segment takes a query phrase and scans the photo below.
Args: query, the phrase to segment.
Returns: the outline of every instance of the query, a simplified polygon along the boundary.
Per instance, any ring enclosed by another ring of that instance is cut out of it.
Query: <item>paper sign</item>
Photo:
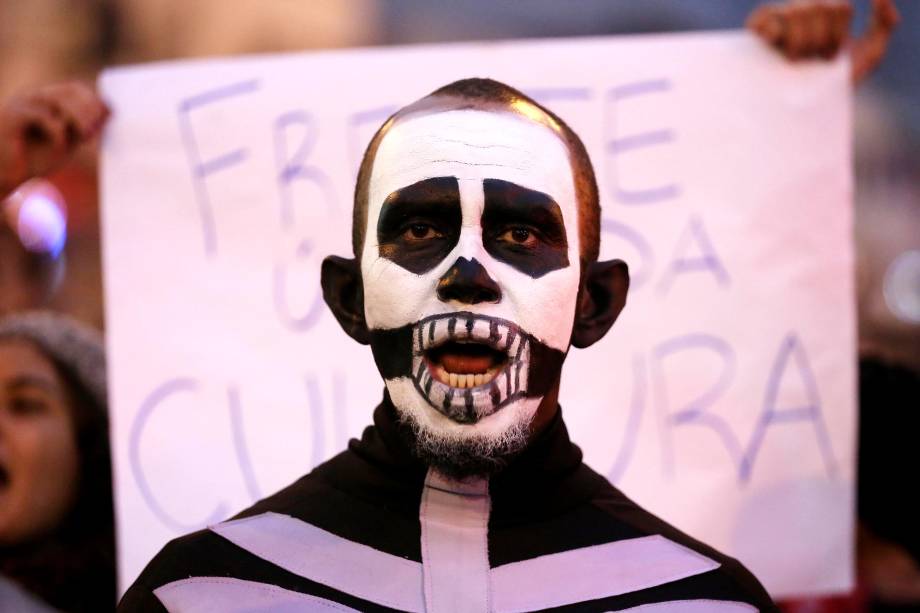
[[[633,275],[628,305],[612,331],[598,346],[569,353],[560,397],[565,418],[588,463],[641,504],[690,534],[743,561],[776,596],[844,590],[851,585],[854,492],[855,350],[848,71],[845,61],[790,64],[745,33],[722,33],[392,48],[195,61],[116,69],[105,72],[100,85],[113,113],[105,134],[102,165],[104,256],[121,588],[126,588],[166,540],[221,520],[284,486],[340,450],[367,425],[384,388],[367,349],[346,337],[320,298],[319,265],[325,254],[350,255],[352,196],[358,164],[371,135],[392,111],[459,77],[491,77],[521,89],[559,114],[581,135],[595,164],[603,205],[602,257],[626,259]]]

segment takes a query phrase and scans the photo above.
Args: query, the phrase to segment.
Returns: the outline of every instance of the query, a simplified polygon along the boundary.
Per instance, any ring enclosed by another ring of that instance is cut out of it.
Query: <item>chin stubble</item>
[[[454,479],[464,479],[472,477],[489,477],[499,472],[528,445],[529,435],[530,417],[516,421],[501,433],[485,435],[476,433],[464,436],[457,436],[441,431],[434,430],[420,423],[412,413],[396,409],[401,426],[400,431],[415,456],[425,464]]]

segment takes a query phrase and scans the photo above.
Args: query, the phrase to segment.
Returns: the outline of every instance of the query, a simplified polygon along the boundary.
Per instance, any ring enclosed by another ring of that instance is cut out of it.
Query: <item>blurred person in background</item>
[[[0,610],[23,612],[40,611],[95,612],[112,610],[116,598],[114,533],[104,351],[101,337],[97,331],[61,315],[37,312],[0,317]]]
[[[104,611],[113,609],[116,595],[113,513],[103,344],[98,333],[72,319],[49,313],[33,313],[0,317],[0,611]],[[55,171],[73,157],[77,149],[96,135],[108,112],[92,88],[76,81],[42,87],[0,104],[0,200],[6,198],[3,218],[22,240],[41,236],[22,236],[21,203],[11,196],[25,183]],[[4,267],[21,265],[29,277],[40,277],[55,258],[21,251],[21,255],[4,262]]]
[[[892,102],[871,91],[857,95],[855,137],[856,223],[858,308],[860,329],[858,490],[857,494],[859,526],[857,535],[858,573],[867,601],[867,610],[877,613],[920,610],[920,502],[911,487],[919,460],[915,436],[920,425],[920,270],[920,135],[891,110]]]

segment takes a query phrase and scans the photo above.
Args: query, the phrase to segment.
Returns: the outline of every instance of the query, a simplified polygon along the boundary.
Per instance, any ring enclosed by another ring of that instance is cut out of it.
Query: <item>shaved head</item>
[[[375,133],[363,157],[357,180],[353,213],[352,238],[354,254],[359,255],[363,247],[367,221],[369,183],[378,149],[386,134],[400,121],[411,116],[468,109],[514,114],[544,126],[556,134],[566,147],[572,172],[579,213],[578,225],[582,262],[597,261],[599,249],[600,205],[595,175],[585,147],[578,136],[556,115],[518,90],[494,80],[474,78],[454,82],[397,111]]]

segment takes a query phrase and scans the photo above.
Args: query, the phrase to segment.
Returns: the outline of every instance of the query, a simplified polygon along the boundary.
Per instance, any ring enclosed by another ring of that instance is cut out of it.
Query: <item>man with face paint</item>
[[[468,80],[442,89],[393,116],[373,139],[359,177],[355,215],[354,248],[358,262],[331,257],[323,265],[326,300],[346,330],[358,341],[369,343],[400,420],[412,428],[411,449],[429,465],[457,479],[496,472],[556,415],[560,369],[571,340],[584,347],[603,336],[624,304],[628,278],[623,262],[597,263],[598,233],[597,195],[588,158],[576,136],[556,118],[513,90],[492,81]],[[585,298],[579,311],[575,308],[581,284]],[[363,297],[352,294],[359,274]]]
[[[623,261],[599,261],[599,204],[592,167],[581,141],[559,118],[512,88],[491,80],[471,79],[453,83],[394,114],[373,137],[359,172],[353,223],[354,260],[331,256],[323,262],[322,283],[328,305],[349,336],[370,346],[386,387],[372,426],[345,451],[289,487],[229,521],[170,543],[123,599],[123,610],[325,610],[461,612],[560,610],[767,611],[775,609],[761,586],[739,563],[695,541],[639,508],[581,461],[581,451],[569,440],[557,400],[562,365],[569,346],[586,347],[603,337],[625,304],[629,273]]]
[[[601,476],[583,464],[580,450],[569,439],[557,399],[563,361],[571,345],[587,348],[605,335],[624,306],[629,282],[624,262],[598,261],[600,209],[593,169],[581,141],[558,117],[514,89],[491,80],[471,79],[453,83],[398,111],[375,134],[362,161],[356,189],[353,228],[354,259],[330,257],[323,262],[322,283],[326,302],[345,331],[356,341],[370,346],[385,384],[384,397],[360,440],[292,485],[228,521],[168,543],[126,594],[120,611],[329,611],[504,612],[539,611],[745,612],[778,610],[755,578],[737,562],[687,536],[635,505]],[[760,34],[784,50],[784,35],[775,32],[785,15],[760,15],[770,33]],[[796,39],[796,44],[823,55],[828,47]]]

